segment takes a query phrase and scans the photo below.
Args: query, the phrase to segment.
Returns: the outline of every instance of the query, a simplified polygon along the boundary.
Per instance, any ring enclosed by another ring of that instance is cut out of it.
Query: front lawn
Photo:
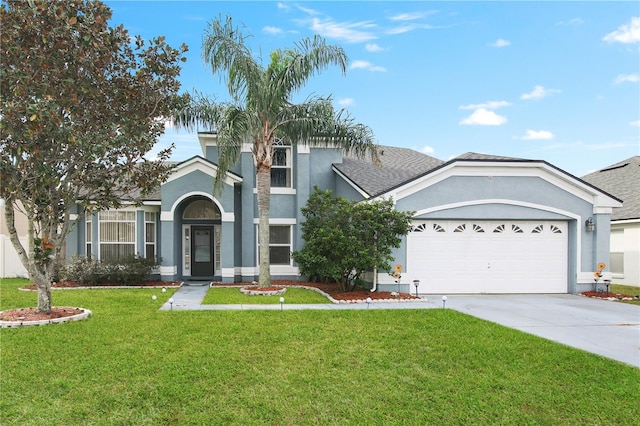
[[[258,295],[252,296],[241,293],[238,287],[215,287],[209,289],[202,303],[205,304],[279,304],[280,297],[284,297],[287,304],[322,304],[331,303],[326,297],[312,290],[288,287],[284,294],[275,296],[268,296]]]
[[[616,284],[611,284],[609,289],[610,293],[617,294],[623,294],[637,297],[632,300],[620,300],[620,302],[630,304],[636,305],[640,306],[640,299],[636,296],[640,296],[640,287],[628,286]]]
[[[80,306],[94,311],[90,320],[55,325],[0,330],[0,424],[32,425],[59,424],[127,425],[286,424],[549,424],[636,424],[638,417],[640,370],[623,364],[446,309],[418,310],[277,311],[158,311],[175,290],[162,293],[155,289],[108,290],[53,291],[54,306]],[[0,309],[35,306],[36,293],[17,291],[25,280],[3,280],[0,286]]]

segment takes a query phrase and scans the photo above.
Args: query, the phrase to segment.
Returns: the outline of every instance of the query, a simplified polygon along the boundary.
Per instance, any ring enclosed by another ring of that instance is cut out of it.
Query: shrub
[[[363,286],[363,274],[374,269],[387,270],[391,268],[390,263],[393,259],[392,249],[400,246],[403,236],[409,232],[413,212],[402,212],[396,210],[392,199],[385,199],[368,202],[353,202],[340,197],[334,197],[331,190],[321,190],[316,187],[301,211],[305,218],[301,225],[302,234],[305,244],[301,250],[292,252],[293,259],[298,263],[302,275],[328,282],[339,282],[343,291],[353,290],[357,286]]]
[[[108,283],[113,283],[123,285],[134,285],[148,280],[153,269],[158,263],[155,259],[149,259],[133,256],[117,260],[102,262],[89,258],[77,256],[72,258],[70,262],[63,268],[61,275],[64,280],[73,281],[83,284],[92,285],[98,285]]]

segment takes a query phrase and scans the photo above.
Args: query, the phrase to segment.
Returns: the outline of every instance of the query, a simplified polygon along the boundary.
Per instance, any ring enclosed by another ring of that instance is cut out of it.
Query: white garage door
[[[408,258],[406,268],[406,275],[420,280],[419,291],[423,293],[564,293],[568,292],[567,271],[568,242],[566,222],[538,221],[416,221],[407,238]]]

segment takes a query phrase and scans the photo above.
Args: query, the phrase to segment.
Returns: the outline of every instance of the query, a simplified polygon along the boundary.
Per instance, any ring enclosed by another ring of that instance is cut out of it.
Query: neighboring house
[[[640,156],[635,156],[584,176],[582,179],[598,187],[622,200],[624,204],[621,208],[614,209],[611,219],[610,260],[608,268],[613,274],[613,282],[627,285],[640,286]]]
[[[275,148],[272,176],[270,233],[271,273],[274,279],[300,279],[298,268],[291,258],[291,251],[300,249],[303,243],[299,226],[303,218],[301,211],[315,185],[351,200],[367,200],[392,196],[398,209],[415,212],[412,230],[395,253],[395,263],[403,265],[402,291],[413,290],[412,281],[419,280],[419,293],[576,293],[593,287],[593,272],[598,262],[609,262],[609,225],[612,208],[622,206],[618,199],[543,161],[470,154],[445,162],[409,149],[380,146],[381,167],[373,166],[370,161],[345,157],[336,149],[278,144]],[[204,156],[197,156],[178,164],[170,178],[143,205],[78,217],[79,222],[67,239],[67,258],[79,253],[101,259],[128,254],[161,257],[160,275],[165,280],[220,280],[224,282],[253,281],[258,277],[257,212],[254,162],[248,145],[243,151],[240,160],[224,177],[224,187],[220,194],[212,195],[213,182],[217,172],[217,150],[215,134],[199,134]],[[378,289],[397,288],[388,271],[377,271]],[[584,226],[588,218],[592,218],[597,230],[591,233]]]
[[[10,240],[8,229],[6,225],[5,216],[4,212],[6,207],[4,201],[0,199],[0,278],[11,277],[28,277],[28,273],[26,269],[22,264]],[[27,218],[20,209],[16,209],[15,214],[15,225],[18,236],[24,247],[28,249],[27,226]]]

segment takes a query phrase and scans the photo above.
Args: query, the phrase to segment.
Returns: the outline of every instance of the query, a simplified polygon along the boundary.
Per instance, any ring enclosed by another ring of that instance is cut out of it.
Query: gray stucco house
[[[611,237],[610,270],[613,275],[612,282],[634,286],[640,286],[640,156],[633,156],[584,176],[583,180],[599,187],[621,199],[624,204],[622,208],[614,209],[611,219]]]
[[[381,167],[372,165],[369,160],[349,157],[334,149],[281,144],[276,147],[272,176],[271,225],[271,272],[274,279],[302,279],[290,253],[303,245],[299,225],[303,219],[300,213],[315,185],[349,199],[361,201],[392,196],[398,209],[416,211],[412,230],[395,253],[396,263],[403,265],[402,283],[406,292],[413,280],[420,280],[419,293],[576,293],[593,287],[593,271],[598,262],[609,262],[609,228],[612,209],[621,206],[620,200],[546,162],[469,153],[445,162],[409,149],[380,146]],[[240,161],[225,175],[223,191],[217,197],[212,195],[213,180],[217,172],[217,149],[215,135],[202,133],[199,138],[204,154],[177,164],[172,175],[144,204],[81,217],[67,241],[67,256],[89,254],[99,259],[126,254],[161,257],[160,276],[165,280],[219,280],[225,282],[251,281],[257,278],[257,211],[254,164],[249,147],[243,150]],[[390,287],[394,282],[388,271],[378,271],[376,281],[380,289]],[[585,225],[588,220],[593,222],[595,230]]]

